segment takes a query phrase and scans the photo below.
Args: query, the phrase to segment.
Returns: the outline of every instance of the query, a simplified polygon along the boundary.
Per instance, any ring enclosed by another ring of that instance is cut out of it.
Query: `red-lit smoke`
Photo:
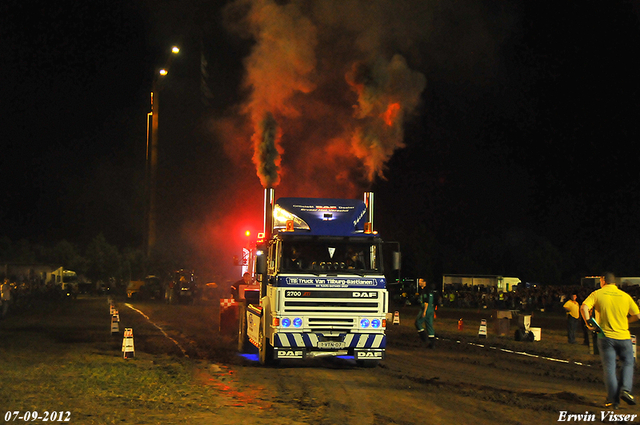
[[[410,70],[404,58],[396,54],[388,62],[381,58],[368,62],[355,62],[346,76],[346,80],[351,88],[358,96],[354,114],[356,120],[351,142],[351,152],[364,163],[369,181],[373,181],[376,176],[383,178],[384,165],[397,149],[404,147],[403,140],[404,111],[414,111],[418,104],[421,92],[425,85],[424,75]]]
[[[313,1],[235,0],[226,10],[227,22],[232,29],[256,42],[245,61],[245,86],[249,94],[241,109],[252,134],[252,157],[262,186],[274,187],[280,184],[279,193],[286,192],[292,196],[356,197],[377,177],[382,178],[386,163],[397,149],[403,147],[403,123],[418,107],[426,81],[424,75],[410,69],[401,49],[406,47],[406,41],[399,40],[405,35],[390,19],[401,19],[393,14],[394,2],[340,1],[329,0]],[[225,140],[233,145],[233,150],[246,149],[246,145],[237,146],[238,137],[228,135]]]
[[[442,2],[417,0],[232,0],[224,10],[225,25],[232,33],[247,40],[247,54],[243,61],[243,86],[238,88],[243,102],[228,105],[224,114],[216,110],[217,119],[207,122],[215,133],[211,138],[216,149],[201,186],[211,188],[212,195],[196,202],[209,213],[205,220],[182,224],[183,238],[195,244],[204,264],[236,279],[241,278],[240,268],[232,265],[232,255],[239,255],[248,238],[243,233],[251,224],[257,232],[262,230],[263,186],[276,186],[276,198],[286,196],[343,198],[360,198],[373,181],[384,175],[386,161],[404,144],[404,124],[418,111],[427,79],[415,69],[432,70],[434,75],[456,83],[486,80],[477,78],[478,71],[494,74],[478,64],[500,63],[496,60],[498,35],[486,23],[509,21],[510,17],[488,13],[486,2]],[[209,61],[212,69],[225,70],[228,64]],[[216,39],[217,48],[225,45]]]

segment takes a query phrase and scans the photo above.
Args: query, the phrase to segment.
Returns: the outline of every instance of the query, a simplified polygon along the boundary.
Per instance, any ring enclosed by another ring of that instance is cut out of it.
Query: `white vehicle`
[[[60,286],[62,290],[67,290],[69,286],[77,286],[78,282],[78,278],[75,271],[67,270],[61,267],[49,273],[46,280]]]

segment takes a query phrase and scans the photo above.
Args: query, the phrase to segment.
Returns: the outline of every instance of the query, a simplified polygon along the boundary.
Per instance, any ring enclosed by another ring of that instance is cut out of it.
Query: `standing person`
[[[250,285],[252,280],[251,275],[248,271],[243,274],[243,278],[234,283],[231,287],[231,290],[232,298],[237,301],[239,300],[239,289],[241,285]]]
[[[7,278],[5,278],[3,283],[1,286],[1,304],[0,302],[2,308],[0,312],[0,318],[4,318],[7,315],[11,298],[11,287]]]
[[[602,332],[599,332],[597,342],[603,367],[604,380],[607,393],[606,408],[617,408],[621,399],[631,405],[637,404],[631,393],[633,384],[634,364],[633,348],[629,330],[629,323],[640,319],[640,311],[637,305],[629,295],[617,288],[614,273],[606,273],[600,283],[601,288],[591,293],[580,307],[583,318],[590,330],[601,328]],[[620,358],[622,364],[620,380],[618,380],[616,373],[616,355]],[[595,310],[595,316],[600,323],[596,323],[590,314],[591,308]]]
[[[580,322],[580,307],[577,301],[577,295],[575,293],[571,295],[569,300],[564,303],[563,307],[567,313],[567,323],[568,343],[572,344],[576,344],[576,333],[578,326]]]
[[[435,306],[435,298],[433,289],[430,284],[428,288],[424,278],[420,278],[418,282],[419,287],[418,300],[420,307],[417,317],[415,321],[415,326],[422,341],[426,343],[428,339],[428,348],[434,348],[435,342],[435,333],[433,325]]]
[[[580,320],[580,327],[583,333],[583,345],[587,346],[591,345],[589,341],[592,336],[592,331],[589,330],[584,320]],[[585,299],[584,294],[581,294],[579,298],[578,299],[578,303],[581,304],[584,300]]]

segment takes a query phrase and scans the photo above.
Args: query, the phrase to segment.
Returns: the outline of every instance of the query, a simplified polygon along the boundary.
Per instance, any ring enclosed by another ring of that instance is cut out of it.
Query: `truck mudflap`
[[[276,349],[299,348],[328,349],[350,349],[359,350],[384,349],[386,346],[386,336],[383,334],[360,334],[356,333],[340,334],[338,338],[333,337],[329,338],[320,333],[275,333],[273,344]]]
[[[354,360],[384,360],[384,350],[365,350],[356,349],[354,352]]]
[[[274,358],[279,359],[303,359],[305,356],[305,350],[299,349],[283,348],[285,349],[278,348],[274,348]]]

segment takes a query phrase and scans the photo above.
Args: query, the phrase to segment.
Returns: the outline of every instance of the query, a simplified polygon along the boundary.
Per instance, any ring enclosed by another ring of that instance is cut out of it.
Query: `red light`
[[[370,222],[365,222],[364,225],[364,232],[365,234],[369,234],[373,233],[372,228],[372,223]]]
[[[252,233],[248,230],[246,231],[245,232],[245,236],[249,237],[251,234]]]

